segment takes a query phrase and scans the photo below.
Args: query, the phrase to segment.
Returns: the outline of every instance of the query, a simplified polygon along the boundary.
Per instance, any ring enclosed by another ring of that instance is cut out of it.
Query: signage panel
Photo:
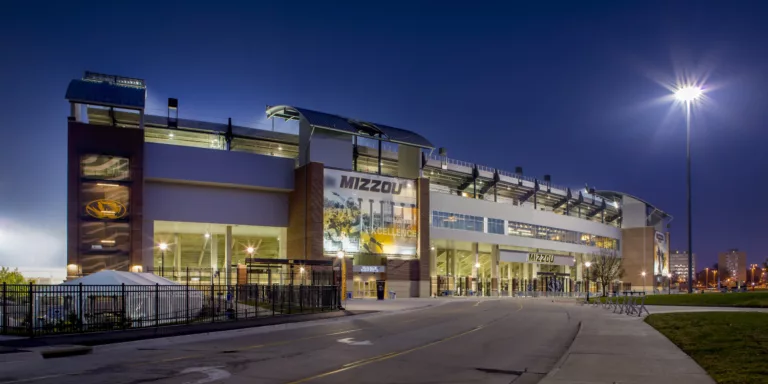
[[[324,195],[323,248],[324,252],[334,254],[341,250],[348,253],[379,254],[407,256],[417,255],[418,221],[417,193],[414,182],[410,180],[331,169],[324,169]]]
[[[537,253],[531,253],[515,251],[500,250],[500,261],[507,262],[532,263],[557,265],[574,266],[575,264],[574,256]]]
[[[385,273],[386,271],[386,266],[380,266],[382,265],[377,266],[355,265],[353,267],[353,272],[366,273]]]
[[[667,276],[669,273],[669,249],[666,235],[662,232],[656,231],[654,235],[654,275],[659,276]]]

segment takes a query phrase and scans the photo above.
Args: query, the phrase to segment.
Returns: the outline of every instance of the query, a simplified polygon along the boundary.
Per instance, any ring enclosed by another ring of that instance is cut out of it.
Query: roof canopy
[[[666,219],[670,219],[674,218],[669,214],[661,210],[654,205],[645,200],[640,198],[623,192],[603,190],[604,191],[595,191],[596,194],[605,198],[617,201],[623,201],[624,196],[640,201],[653,210],[652,214],[657,216],[660,220]]]
[[[128,285],[179,285],[177,283],[162,277],[149,273],[138,273],[118,271],[108,270],[104,270],[83,277],[65,282],[64,285],[76,285],[81,283],[84,285],[119,285],[123,284]]]
[[[313,126],[317,128],[331,130],[361,136],[374,136],[375,138],[396,143],[430,149],[434,148],[433,144],[422,136],[414,132],[381,124],[357,120],[337,115],[297,107],[293,107],[285,105],[268,107],[266,112],[269,118],[278,117],[288,119],[299,119],[303,118]]]
[[[69,85],[66,92],[65,98],[71,102],[87,104],[104,105],[132,109],[144,109],[145,105],[145,90],[141,88],[118,85],[106,82],[100,82],[89,80],[72,80]]]

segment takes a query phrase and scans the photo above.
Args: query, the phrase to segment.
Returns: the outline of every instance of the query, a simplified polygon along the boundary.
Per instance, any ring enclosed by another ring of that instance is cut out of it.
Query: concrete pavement
[[[214,382],[229,383],[327,383],[350,382],[360,383],[425,382],[444,383],[448,382],[535,383],[547,374],[567,348],[576,333],[578,320],[570,311],[577,307],[559,305],[543,301],[506,299],[452,300],[434,302],[440,304],[417,310],[417,304],[398,304],[399,310],[375,316],[362,315],[311,326],[260,333],[230,332],[226,338],[188,336],[98,347],[89,355],[48,360],[29,360],[0,364],[0,384],[30,383],[129,384],[148,382],[171,384]]]

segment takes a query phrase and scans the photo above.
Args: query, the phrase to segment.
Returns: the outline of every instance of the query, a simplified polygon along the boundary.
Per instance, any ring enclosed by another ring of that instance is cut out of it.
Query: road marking
[[[222,369],[224,367],[218,366],[220,367],[194,367],[185,369],[179,373],[180,375],[184,375],[192,373],[202,373],[207,377],[194,381],[188,381],[183,384],[202,384],[209,383],[229,378],[231,375],[230,373]]]
[[[227,350],[229,352],[236,352],[261,348],[289,344],[293,342],[315,339],[325,337],[355,332],[365,329],[363,328],[356,329],[352,329],[325,334],[277,342],[253,345],[244,347]],[[171,362],[207,356],[204,354],[196,354],[194,355],[190,355],[166,359],[161,360],[139,361],[130,365],[137,365],[154,364]],[[218,353],[215,351],[210,351],[207,353]],[[12,384],[10,383],[0,383],[1,384]]]
[[[398,352],[393,352],[370,358],[357,361],[343,365],[342,368],[295,381],[288,383],[291,384],[298,384],[325,377],[376,362],[383,361],[395,357],[407,354],[422,349],[472,333],[484,328],[486,325],[481,325],[470,330],[448,337],[431,342],[418,347]]]
[[[372,343],[371,342],[367,340],[363,341],[354,341],[354,338],[343,338],[345,339],[341,339],[337,340],[337,342],[344,343],[350,345],[356,345],[354,346],[363,345],[372,345]]]

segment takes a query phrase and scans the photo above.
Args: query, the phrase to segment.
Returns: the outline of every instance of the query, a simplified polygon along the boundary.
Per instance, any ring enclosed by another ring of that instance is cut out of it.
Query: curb
[[[582,331],[583,325],[583,321],[579,321],[578,329],[571,342],[568,348],[561,357],[556,363],[554,367],[548,372],[542,380],[548,379],[552,379],[564,364],[567,359],[570,355],[574,344],[576,340]]]

